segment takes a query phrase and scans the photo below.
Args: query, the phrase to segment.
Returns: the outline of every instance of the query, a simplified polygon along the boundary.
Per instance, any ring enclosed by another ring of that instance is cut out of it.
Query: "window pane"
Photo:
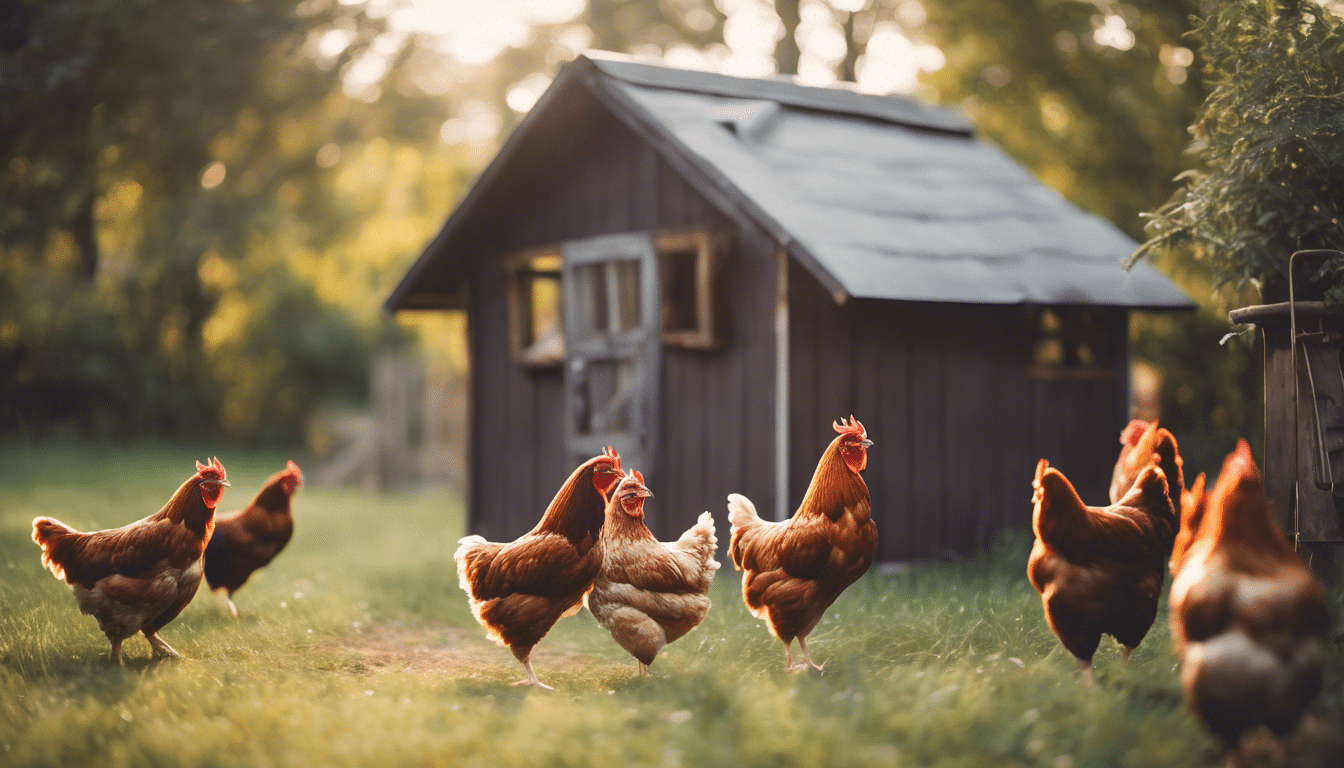
[[[535,353],[550,356],[557,353],[563,355],[563,338],[560,315],[560,280],[558,275],[542,274],[533,274],[528,277],[530,328],[530,336],[525,342]]]
[[[578,304],[584,335],[603,334],[608,332],[610,322],[609,318],[610,314],[607,298],[606,275],[606,265],[600,263],[577,266],[575,284],[578,294],[575,298]]]
[[[694,250],[669,251],[663,255],[665,285],[664,286],[664,329],[671,331],[688,331],[692,332],[700,330],[697,309],[698,304],[697,289],[697,267],[698,251]]]
[[[628,433],[631,428],[631,416],[636,388],[636,370],[633,360],[600,360],[587,362],[579,373],[577,413],[578,433],[585,435],[619,433]]]
[[[640,265],[638,261],[620,261],[612,263],[611,267],[614,271],[616,300],[619,308],[619,327],[612,330],[616,331],[628,331],[638,328],[641,323],[641,302]]]

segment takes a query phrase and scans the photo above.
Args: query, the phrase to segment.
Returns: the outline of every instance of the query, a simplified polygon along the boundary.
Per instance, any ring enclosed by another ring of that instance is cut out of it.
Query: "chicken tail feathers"
[[[33,520],[32,540],[43,549],[42,562],[57,578],[65,580],[65,565],[74,545],[81,534],[63,523],[48,517],[38,517]]]
[[[460,586],[469,597],[474,597],[471,586],[470,578],[474,563],[473,551],[480,545],[489,543],[481,535],[471,535],[459,539],[459,546],[453,555],[457,568]]]
[[[728,496],[728,515],[733,534],[741,528],[751,527],[762,522],[753,503],[743,495],[734,493]]]
[[[718,543],[713,517],[709,512],[705,510],[699,517],[696,524],[689,529],[678,539],[677,544],[683,550],[694,553],[699,560],[712,570],[716,570],[722,565],[713,559]]]
[[[729,555],[736,569],[740,571],[743,567],[743,538],[749,532],[765,523],[759,516],[753,503],[746,497],[740,494],[729,494],[728,499],[728,512],[730,524],[730,534]]]
[[[1146,467],[1136,480],[1134,486],[1119,503],[1128,506],[1145,509],[1173,522],[1177,519],[1169,495],[1169,487],[1166,475],[1156,462]]]

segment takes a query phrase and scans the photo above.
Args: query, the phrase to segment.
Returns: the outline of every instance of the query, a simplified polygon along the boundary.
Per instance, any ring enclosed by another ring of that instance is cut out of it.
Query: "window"
[[[711,349],[720,342],[716,326],[715,278],[722,253],[729,239],[724,234],[700,230],[662,233],[657,240],[660,268],[662,307],[662,338],[664,343],[694,349]]]
[[[1116,338],[1125,339],[1123,325],[1118,325],[1114,313],[1100,312],[1080,307],[1053,307],[1032,310],[1031,320],[1034,324],[1035,336],[1029,363],[1029,374],[1034,378],[1108,378],[1116,375],[1117,355]]]
[[[715,297],[716,274],[729,241],[727,233],[702,230],[657,232],[653,240],[657,252],[662,344],[692,349],[711,350],[721,342]],[[533,367],[559,366],[565,359],[564,292],[562,288],[562,252],[560,246],[520,251],[506,258],[511,345],[514,358],[520,364]],[[580,324],[570,335],[617,334],[631,331],[640,325],[642,288],[640,267],[637,259],[614,259],[577,266],[572,289],[579,311],[571,320]]]
[[[521,364],[533,366],[559,365],[563,360],[565,350],[561,309],[561,255],[557,249],[523,251],[508,258],[506,265],[508,277],[511,345],[514,358]]]

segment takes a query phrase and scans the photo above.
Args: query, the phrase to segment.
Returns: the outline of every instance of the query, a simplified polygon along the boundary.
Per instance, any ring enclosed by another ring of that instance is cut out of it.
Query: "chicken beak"
[[[218,484],[225,487],[231,487],[231,483],[226,480],[219,480]]]
[[[865,448],[868,448],[874,445],[873,441],[865,438],[858,444]]]
[[[637,497],[646,498],[653,498],[654,494],[646,488],[645,489],[641,489],[636,493]]]

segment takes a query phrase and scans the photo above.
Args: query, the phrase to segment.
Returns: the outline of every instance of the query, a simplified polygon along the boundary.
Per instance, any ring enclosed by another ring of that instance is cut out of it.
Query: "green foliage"
[[[1344,188],[1344,22],[1330,10],[1308,1],[1266,2],[1227,0],[1196,30],[1211,92],[1192,128],[1202,168],[1185,174],[1184,184],[1171,200],[1154,213],[1150,228],[1152,236],[1134,258],[1171,248],[1188,248],[1211,268],[1214,287],[1255,285],[1267,301],[1286,300],[1288,259],[1297,249],[1344,248],[1340,193]],[[1325,286],[1340,292],[1339,281],[1326,274]]]
[[[407,339],[377,308],[404,261],[431,233],[423,208],[440,218],[461,185],[461,157],[447,160],[437,134],[446,109],[416,93],[402,93],[406,75],[388,76],[389,91],[375,105],[344,94],[342,75],[385,29],[361,7],[328,0],[254,0],[250,2],[22,0],[0,22],[0,329],[0,430],[40,434],[68,424],[87,434],[122,437],[218,432],[250,442],[294,442],[303,438],[306,417],[327,399],[361,397],[373,349]],[[419,163],[368,162],[367,146],[378,143],[384,162],[413,145],[439,157]],[[330,33],[348,34],[348,44],[335,54],[321,53],[317,42]],[[397,237],[373,238],[366,227],[398,216]],[[410,176],[435,191],[414,195],[405,190]],[[390,182],[385,165],[401,170]]]
[[[296,533],[287,550],[235,595],[242,619],[231,619],[219,596],[203,592],[163,634],[188,659],[151,665],[143,639],[126,642],[127,668],[107,666],[107,643],[64,586],[43,569],[29,535],[31,517],[48,513],[83,529],[122,524],[158,508],[203,455],[163,447],[108,451],[47,445],[40,449],[0,448],[0,750],[6,764],[37,766],[463,765],[468,766],[852,766],[856,768],[1022,766],[1216,766],[1223,761],[1184,709],[1163,614],[1126,669],[1108,640],[1097,653],[1097,687],[1083,690],[1074,663],[1044,623],[1039,598],[1025,579],[1026,541],[1011,538],[976,560],[885,574],[874,570],[841,597],[811,636],[809,648],[826,669],[823,676],[785,674],[782,648],[742,606],[739,576],[726,565],[717,575],[706,623],[662,652],[647,678],[586,612],[560,622],[533,654],[538,674],[560,690],[550,693],[509,687],[522,671],[507,650],[486,642],[467,609],[450,557],[464,521],[456,499],[417,495],[373,496],[309,485],[295,499]],[[222,506],[234,509],[288,456],[267,452],[220,455],[232,481]],[[1293,766],[1338,765],[1328,725],[1289,743]],[[1332,643],[1325,692],[1313,710],[1327,725],[1341,721],[1341,648]],[[97,483],[71,467],[99,467]]]

